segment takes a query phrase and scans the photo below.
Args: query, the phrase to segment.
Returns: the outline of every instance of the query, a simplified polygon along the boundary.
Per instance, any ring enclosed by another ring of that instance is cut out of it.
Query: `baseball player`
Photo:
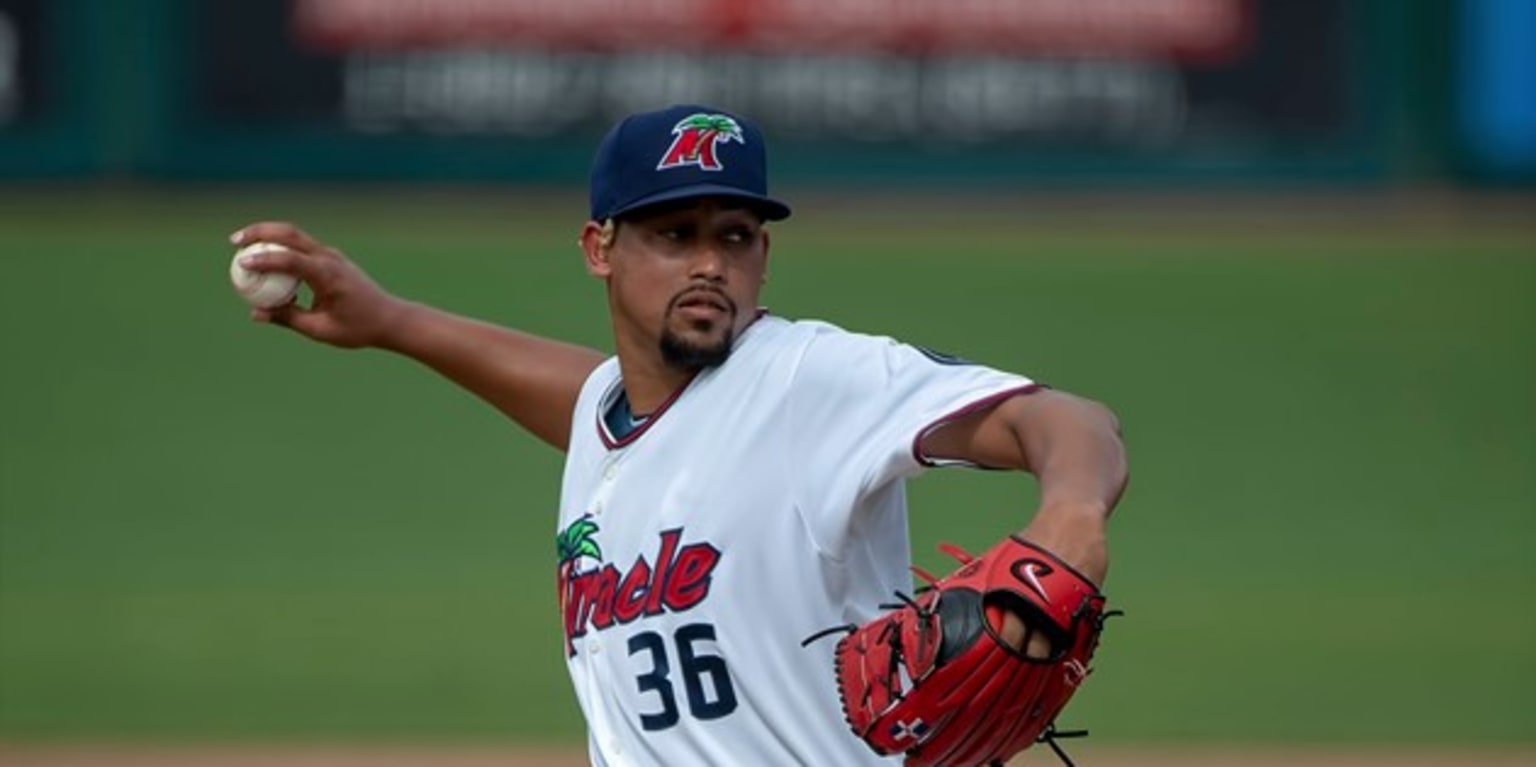
[[[798,765],[919,764],[997,764],[1034,741],[1081,679],[1102,617],[1106,522],[1126,483],[1126,465],[1115,419],[1104,407],[1022,377],[820,322],[790,320],[758,307],[771,252],[768,224],[790,217],[790,207],[768,194],[764,138],[748,120],[717,108],[688,105],[628,116],[602,140],[591,172],[590,215],[578,238],[587,272],[605,284],[615,355],[470,320],[387,294],[346,257],[285,222],[254,223],[233,235],[235,245],[273,241],[289,249],[254,257],[247,268],[297,274],[314,290],[312,305],[252,311],[255,318],[340,347],[377,347],[415,358],[485,400],[536,436],[567,453],[555,536],[567,666],[587,725],[594,765]],[[904,480],[936,465],[1030,470],[1040,481],[1036,511],[998,522],[1016,534],[921,597],[913,598]],[[922,686],[942,671],[983,686],[940,683]],[[840,641],[802,641],[832,627]]]

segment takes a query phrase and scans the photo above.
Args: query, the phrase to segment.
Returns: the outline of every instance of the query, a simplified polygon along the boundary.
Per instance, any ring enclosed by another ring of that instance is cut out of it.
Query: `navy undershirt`
[[[646,423],[650,415],[637,416],[633,414],[626,391],[621,390],[604,415],[604,421],[610,433],[615,440],[623,440]]]

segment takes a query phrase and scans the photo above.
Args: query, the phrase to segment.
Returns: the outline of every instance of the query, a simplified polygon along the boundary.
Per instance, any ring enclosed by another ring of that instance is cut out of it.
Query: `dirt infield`
[[[581,753],[569,749],[499,748],[470,749],[456,748],[350,748],[206,747],[0,746],[0,767],[583,767],[588,764]],[[1299,747],[1291,749],[1253,749],[1238,747],[1209,747],[1181,749],[1164,746],[1137,748],[1123,747],[1075,748],[1071,753],[1079,767],[1530,767],[1536,764],[1536,750],[1448,750]],[[1059,764],[1049,752],[1040,751],[1013,762],[1013,767],[1046,767]],[[743,753],[741,765],[756,764]]]

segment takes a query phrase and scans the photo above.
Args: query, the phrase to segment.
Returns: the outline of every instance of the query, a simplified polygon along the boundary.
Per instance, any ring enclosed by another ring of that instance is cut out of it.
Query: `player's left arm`
[[[958,418],[931,431],[922,438],[920,448],[925,457],[968,461],[981,466],[1028,471],[1037,477],[1040,490],[1039,508],[1020,535],[1052,552],[1100,585],[1109,567],[1105,534],[1107,521],[1128,482],[1127,460],[1116,416],[1103,404],[1056,390],[1042,389],[1008,398],[992,408]]]

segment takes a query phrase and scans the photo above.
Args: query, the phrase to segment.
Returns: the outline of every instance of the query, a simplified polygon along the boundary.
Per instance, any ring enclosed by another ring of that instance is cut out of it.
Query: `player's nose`
[[[723,281],[725,273],[725,257],[721,249],[711,244],[706,243],[700,245],[694,250],[690,265],[689,277],[697,279],[702,279],[714,282]]]

